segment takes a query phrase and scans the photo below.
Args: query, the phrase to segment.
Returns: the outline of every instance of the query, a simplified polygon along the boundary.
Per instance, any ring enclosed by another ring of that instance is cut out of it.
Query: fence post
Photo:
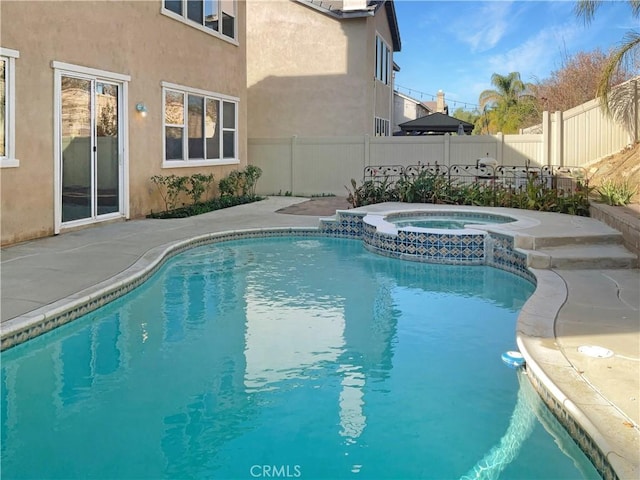
[[[444,143],[443,154],[444,158],[443,159],[443,164],[450,166],[450,139],[451,135],[448,132],[444,134],[443,139]]]
[[[296,152],[297,136],[293,134],[291,141],[291,157],[290,155],[291,162],[290,167],[291,183],[290,182],[291,191],[292,196],[294,193],[294,176],[295,170],[294,166],[296,159]]]
[[[564,166],[563,149],[564,142],[563,133],[563,115],[562,111],[555,111],[554,114],[553,135],[552,136],[553,140],[552,151],[552,158],[554,165],[560,166]]]
[[[543,148],[542,157],[542,164],[545,165],[550,166],[551,164],[550,147],[551,149],[551,133],[550,128],[551,122],[549,112],[545,110],[542,115],[542,150]]]
[[[496,134],[497,143],[496,150],[496,160],[498,163],[498,165],[503,165],[503,159],[504,139],[504,135],[501,131]]]

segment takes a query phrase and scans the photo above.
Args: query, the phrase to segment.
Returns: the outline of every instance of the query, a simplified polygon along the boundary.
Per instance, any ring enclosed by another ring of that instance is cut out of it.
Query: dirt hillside
[[[640,142],[625,149],[620,152],[605,158],[586,167],[590,186],[597,187],[607,180],[611,180],[617,183],[626,182],[631,186],[636,186],[636,194],[633,201],[635,203],[640,203]]]

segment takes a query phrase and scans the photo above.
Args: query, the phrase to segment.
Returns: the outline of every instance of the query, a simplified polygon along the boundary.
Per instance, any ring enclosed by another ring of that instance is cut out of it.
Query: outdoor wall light
[[[147,113],[147,109],[144,103],[140,102],[138,103],[137,103],[135,109],[136,107],[137,112],[139,112],[142,117],[146,117]]]

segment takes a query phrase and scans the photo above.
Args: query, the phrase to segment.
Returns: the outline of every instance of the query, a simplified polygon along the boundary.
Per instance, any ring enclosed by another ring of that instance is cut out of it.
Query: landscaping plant
[[[441,173],[424,170],[414,176],[403,174],[394,184],[387,178],[366,180],[359,187],[355,179],[351,180],[352,189],[347,188],[349,202],[355,207],[389,201],[450,204],[457,205],[488,206],[516,208],[563,213],[584,216],[589,216],[589,196],[590,190],[586,182],[578,178],[571,190],[560,190],[548,186],[535,170],[527,173],[526,184],[517,188],[499,183],[464,182],[459,179],[450,179]]]
[[[192,204],[196,204],[200,202],[203,194],[209,187],[212,183],[214,179],[213,174],[206,175],[198,173],[190,176],[187,183],[186,192],[192,199]]]
[[[249,165],[244,171],[234,171],[219,181],[220,197],[202,201],[202,196],[210,187],[214,179],[213,174],[206,174],[197,173],[190,176],[158,175],[151,177],[151,181],[155,184],[165,204],[165,211],[152,213],[147,216],[153,218],[183,218],[237,205],[258,201],[262,198],[255,195],[255,185],[262,173],[261,168]],[[182,197],[188,197],[192,200],[190,205],[177,206],[178,200]]]
[[[606,180],[598,189],[601,201],[613,206],[619,206],[628,205],[637,192],[637,186],[633,187],[627,182],[623,182],[617,183],[611,180]]]
[[[178,198],[181,193],[186,193],[186,185],[189,177],[184,176],[178,176],[171,174],[173,175],[156,175],[151,177],[151,181],[155,184],[165,204],[165,210],[169,211],[175,209],[177,204]]]

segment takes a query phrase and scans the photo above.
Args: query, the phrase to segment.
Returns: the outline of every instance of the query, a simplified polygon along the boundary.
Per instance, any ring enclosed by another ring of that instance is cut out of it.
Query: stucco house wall
[[[373,116],[381,118],[389,121],[389,126],[393,125],[393,54],[393,43],[387,17],[384,10],[387,6],[383,6],[377,13],[373,20],[369,22],[368,43],[370,53],[367,56],[370,61],[368,66],[370,74],[374,79],[373,85],[375,100]],[[390,51],[389,66],[389,80],[388,85],[374,78],[373,73],[375,70],[375,36],[380,35]]]
[[[250,138],[274,138],[298,135],[327,136],[373,134],[375,115],[389,117],[392,106],[391,87],[375,81],[375,34],[379,33],[391,48],[390,61],[392,65],[393,44],[384,6],[378,9],[376,15],[351,18],[336,18],[300,1],[288,0],[263,1],[249,0],[247,4],[247,21],[248,103],[249,107],[248,130]]]
[[[245,2],[237,2],[235,41],[223,40],[161,13],[163,0],[125,2],[51,1],[38,2],[4,1],[0,4],[0,43],[3,48],[18,51],[20,56],[15,61],[15,154],[20,166],[0,169],[1,183],[1,241],[5,244],[54,234],[54,166],[55,162],[54,105],[55,76],[52,61],[129,76],[127,104],[123,105],[128,123],[127,159],[128,217],[133,218],[163,209],[164,205],[149,178],[154,175],[212,173],[219,180],[227,171],[245,166],[247,153],[247,134]],[[162,81],[237,98],[237,147],[235,159],[222,165],[181,168],[163,168],[163,110]],[[143,118],[134,108],[139,101],[146,105],[148,115]]]

